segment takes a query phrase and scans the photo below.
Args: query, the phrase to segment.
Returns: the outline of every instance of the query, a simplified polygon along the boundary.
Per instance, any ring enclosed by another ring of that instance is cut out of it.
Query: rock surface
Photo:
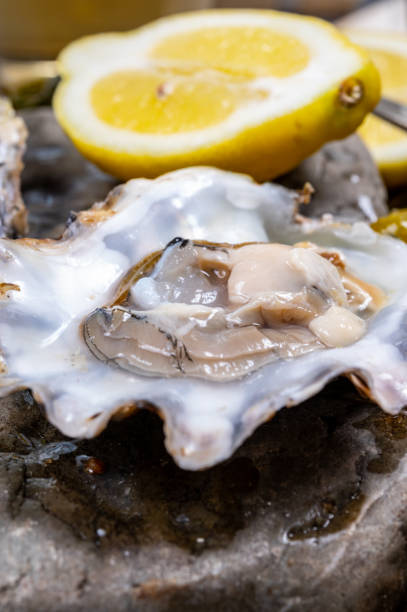
[[[111,189],[118,184],[117,180],[105,174],[83,158],[65,135],[57,123],[50,108],[44,107],[22,111],[21,114],[27,126],[29,135],[27,145],[27,150],[24,160],[25,165],[22,177],[22,187],[24,200],[29,211],[29,219],[30,235],[37,237],[59,237],[65,227],[66,221],[71,213],[87,208],[95,202],[103,200]]]
[[[198,474],[179,470],[164,450],[160,418],[143,410],[128,420],[112,424],[99,438],[89,441],[66,441],[48,424],[27,391],[3,401],[0,446],[0,546],[2,561],[0,568],[0,608],[12,612],[44,610],[145,611],[267,611],[271,610],[379,612],[401,610],[406,585],[407,467],[407,416],[390,417],[358,397],[346,382],[336,382],[316,398],[296,408],[281,411],[274,420],[260,428],[228,462]],[[97,457],[100,474],[87,472],[88,457]]]
[[[338,217],[352,221],[358,218],[372,222],[379,216],[385,215],[388,209],[386,203],[387,198],[386,189],[369,152],[359,137],[354,134],[342,141],[333,142],[326,145],[319,151],[304,161],[294,170],[278,181],[291,188],[300,189],[308,181],[314,186],[315,192],[310,203],[302,208],[302,214],[309,216],[320,216],[328,211]]]
[[[225,463],[204,472],[184,472],[175,465],[163,447],[162,424],[158,416],[144,409],[123,422],[113,422],[101,436],[89,441],[67,440],[47,422],[28,390],[0,400],[0,609],[10,612],[109,611],[123,612],[212,611],[232,612],[307,611],[397,612],[405,609],[407,585],[407,416],[390,417],[359,396],[344,379],[331,384],[324,392],[300,406],[284,410],[262,427]],[[114,182],[81,159],[51,122],[48,109],[29,112],[29,126],[36,129],[30,140],[23,185],[34,234],[58,233],[69,209],[83,207],[104,196]]]

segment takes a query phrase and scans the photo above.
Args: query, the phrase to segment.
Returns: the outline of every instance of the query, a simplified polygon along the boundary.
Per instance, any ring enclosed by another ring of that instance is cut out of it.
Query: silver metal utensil
[[[373,111],[373,114],[385,120],[394,125],[407,131],[407,106],[390,99],[386,98],[382,98],[378,104]]]

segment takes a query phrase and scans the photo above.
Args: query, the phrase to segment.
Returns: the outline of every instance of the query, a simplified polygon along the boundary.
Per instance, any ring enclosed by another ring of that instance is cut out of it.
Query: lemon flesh
[[[55,92],[54,107],[60,123],[84,155],[109,172],[123,179],[140,176],[152,177],[180,167],[195,165],[213,165],[221,168],[248,173],[260,180],[272,178],[289,170],[328,140],[345,137],[355,129],[377,102],[380,94],[379,77],[367,54],[351,43],[333,27],[319,20],[268,11],[250,10],[197,12],[166,18],[127,34],[103,34],[78,40],[67,47],[59,58],[62,81]]]
[[[244,81],[219,78],[218,74],[201,78],[197,75],[185,76],[174,75],[174,72],[158,70],[154,72],[132,71],[116,72],[98,81],[91,91],[91,103],[98,118],[113,127],[140,133],[161,134],[175,134],[195,130],[200,130],[223,121],[241,105],[266,96],[267,92],[251,89]]]
[[[391,35],[380,33],[351,32],[351,38],[365,46],[378,69],[381,76],[383,95],[402,103],[407,103],[407,36],[397,33]],[[403,130],[396,127],[370,114],[365,120],[359,130],[360,134],[370,150],[387,184],[391,186],[407,183],[407,133]]]
[[[176,61],[178,65],[194,65],[198,68],[208,68],[226,73],[244,75],[250,78],[257,76],[273,76],[281,78],[285,78],[304,70],[310,59],[310,50],[306,44],[294,36],[273,31],[269,28],[244,26],[204,27],[198,33],[192,32],[168,37],[153,48],[149,56],[155,59],[163,61]]]

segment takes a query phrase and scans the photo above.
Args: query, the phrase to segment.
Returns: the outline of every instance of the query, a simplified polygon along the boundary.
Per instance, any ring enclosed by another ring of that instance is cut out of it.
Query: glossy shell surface
[[[207,168],[192,168],[171,173],[153,181],[141,179],[131,181],[111,192],[107,200],[75,216],[60,240],[0,239],[0,275],[4,288],[0,305],[0,341],[4,363],[0,382],[2,396],[18,388],[30,387],[45,406],[49,419],[65,434],[75,437],[92,437],[99,433],[115,413],[123,413],[137,401],[146,401],[156,406],[164,420],[167,448],[179,465],[187,469],[198,469],[210,466],[230,456],[238,445],[281,407],[298,403],[316,393],[331,379],[342,373],[355,372],[381,407],[395,414],[407,403],[407,279],[402,262],[407,261],[407,246],[398,240],[376,234],[364,223],[349,225],[316,220],[305,220],[296,214],[295,194],[282,187],[270,184],[259,186],[246,177]],[[91,354],[83,338],[83,322],[92,311],[112,302],[121,281],[132,266],[154,251],[162,249],[174,236],[214,242],[277,242],[291,244],[305,240],[341,250],[353,275],[380,287],[388,296],[389,304],[369,320],[367,333],[361,340],[345,348],[320,350],[300,357],[273,362],[238,380],[230,382],[213,382],[187,377],[165,378],[136,375],[99,360]]]

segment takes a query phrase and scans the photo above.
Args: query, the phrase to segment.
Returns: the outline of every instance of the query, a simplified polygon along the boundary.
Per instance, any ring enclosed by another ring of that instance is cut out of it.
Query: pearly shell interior
[[[73,218],[61,240],[0,239],[0,278],[3,288],[0,304],[0,341],[3,360],[3,371],[0,381],[2,395],[23,387],[31,388],[45,406],[49,420],[66,434],[75,437],[91,437],[98,434],[122,407],[140,401],[147,401],[157,406],[165,422],[166,446],[179,465],[187,469],[200,469],[226,459],[253,430],[283,406],[296,404],[319,391],[330,379],[344,372],[353,372],[365,382],[375,400],[388,412],[397,413],[407,402],[407,327],[406,323],[407,281],[402,262],[407,261],[407,246],[395,239],[378,235],[362,222],[351,226],[297,217],[294,194],[282,187],[270,184],[258,185],[246,177],[207,168],[191,168],[172,173],[155,180],[134,180],[114,190],[106,201]],[[388,297],[388,304],[368,320],[366,333],[360,340],[347,347],[329,349],[274,361],[237,380],[222,382],[186,377],[151,377],[122,369],[98,358],[90,351],[83,337],[83,324],[90,313],[112,303],[126,275],[133,266],[153,252],[160,250],[175,236],[218,243],[273,242],[292,244],[307,240],[325,248],[335,248],[343,254],[352,274],[380,288]]]

